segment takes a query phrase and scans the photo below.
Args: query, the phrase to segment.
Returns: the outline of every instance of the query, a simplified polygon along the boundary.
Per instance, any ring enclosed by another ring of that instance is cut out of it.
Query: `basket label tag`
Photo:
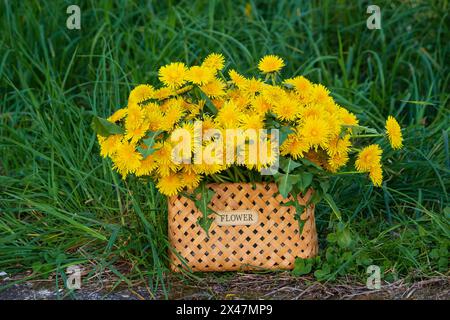
[[[233,211],[217,211],[215,217],[215,221],[217,225],[221,226],[244,225],[251,225],[257,223],[258,219],[258,213],[253,210],[237,210]]]

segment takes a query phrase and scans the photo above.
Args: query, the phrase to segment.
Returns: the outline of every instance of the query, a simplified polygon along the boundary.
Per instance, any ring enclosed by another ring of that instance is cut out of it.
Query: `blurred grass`
[[[448,272],[449,218],[448,193],[450,165],[448,139],[449,115],[449,30],[448,1],[378,1],[382,14],[382,30],[366,29],[366,1],[171,1],[167,2],[85,1],[80,5],[82,14],[81,30],[68,30],[66,9],[72,1],[13,1],[3,0],[0,12],[0,270],[15,273],[31,270],[30,278],[42,278],[53,272],[63,275],[66,267],[73,264],[90,265],[89,277],[107,269],[116,275],[119,283],[146,283],[151,290],[164,283],[163,276],[166,271],[166,202],[150,183],[143,184],[133,177],[123,181],[99,155],[95,137],[89,125],[92,115],[107,116],[124,104],[129,90],[136,84],[155,81],[159,66],[174,60],[196,63],[211,52],[222,52],[227,58],[227,68],[235,68],[248,75],[256,73],[257,61],[266,53],[276,53],[287,61],[283,75],[302,74],[329,87],[337,101],[358,115],[362,123],[381,130],[388,114],[394,115],[404,128],[405,148],[400,152],[385,151],[384,160],[387,164],[384,188],[376,189],[363,177],[335,179],[333,194],[346,220],[351,222],[353,237],[358,245],[351,259],[357,259],[361,252],[383,268],[386,279],[408,276],[414,277]],[[319,205],[317,212],[322,248],[333,247],[333,243],[327,242],[329,209]],[[365,269],[351,268],[346,271],[364,277]]]

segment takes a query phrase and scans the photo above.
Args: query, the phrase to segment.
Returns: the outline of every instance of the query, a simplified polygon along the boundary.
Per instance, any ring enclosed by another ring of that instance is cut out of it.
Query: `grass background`
[[[314,267],[316,278],[326,281],[349,275],[364,279],[367,264],[379,265],[387,282],[403,276],[411,280],[438,274],[448,274],[448,248],[450,239],[448,195],[450,158],[448,138],[449,116],[449,32],[448,1],[377,1],[382,13],[382,30],[366,29],[368,1],[168,1],[77,1],[81,8],[81,30],[68,30],[66,8],[75,1],[4,1],[0,2],[0,271],[17,274],[29,271],[24,279],[43,279],[53,274],[56,286],[69,265],[82,264],[88,272],[87,280],[106,271],[116,276],[116,284],[147,284],[152,290],[159,286],[168,291],[165,280],[167,240],[166,202],[151,183],[143,184],[132,178],[123,181],[111,170],[109,161],[101,159],[95,135],[90,127],[92,115],[107,116],[124,104],[131,87],[141,83],[155,83],[159,66],[175,60],[198,64],[209,52],[222,52],[227,59],[227,69],[233,67],[247,75],[256,74],[257,61],[265,54],[279,54],[287,63],[282,75],[304,75],[329,87],[338,102],[357,114],[363,124],[382,130],[387,115],[394,115],[404,128],[405,148],[399,152],[385,151],[383,160],[387,165],[384,188],[373,188],[367,178],[359,177],[335,178],[332,193],[350,229],[343,229],[330,219],[330,209],[323,204],[316,209],[322,255]]]

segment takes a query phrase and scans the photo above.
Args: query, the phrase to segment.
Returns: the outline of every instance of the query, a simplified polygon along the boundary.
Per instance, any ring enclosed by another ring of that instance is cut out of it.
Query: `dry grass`
[[[409,300],[423,299],[450,300],[450,277],[446,276],[426,278],[412,282],[401,279],[391,283],[383,282],[380,290],[369,290],[364,283],[358,282],[351,278],[342,278],[339,282],[331,283],[317,282],[311,277],[294,277],[286,272],[273,274],[234,274],[229,277],[217,277],[213,274],[207,275],[199,281],[186,280],[172,275],[168,279],[170,299],[185,299],[189,300],[210,299],[226,299],[233,300],[250,299],[273,300],[300,300],[323,299],[358,300],[378,300],[382,299]],[[12,286],[8,289],[0,293],[0,300],[21,299],[108,299],[116,300],[135,299],[141,300],[148,299],[161,299],[165,297],[161,290],[156,290],[156,294],[142,283],[133,285],[133,289],[120,287],[113,290],[112,284],[117,280],[110,274],[106,274],[90,281],[79,290],[72,293],[61,291],[55,292],[54,279],[32,281]]]

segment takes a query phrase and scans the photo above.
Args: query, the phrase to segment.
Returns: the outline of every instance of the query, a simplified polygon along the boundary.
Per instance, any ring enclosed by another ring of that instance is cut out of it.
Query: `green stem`
[[[275,87],[276,83],[276,74],[274,73],[271,74],[272,85],[274,85]]]
[[[348,171],[346,172],[340,172],[334,173],[334,175],[338,175],[351,174],[360,174],[363,172],[355,171]]]
[[[187,92],[193,89],[195,87],[192,85],[188,85],[186,86],[181,88],[176,91],[176,93],[177,95],[186,93]]]
[[[362,138],[377,137],[381,137],[385,135],[381,133],[379,134],[368,134],[356,135],[352,135],[351,138]]]

